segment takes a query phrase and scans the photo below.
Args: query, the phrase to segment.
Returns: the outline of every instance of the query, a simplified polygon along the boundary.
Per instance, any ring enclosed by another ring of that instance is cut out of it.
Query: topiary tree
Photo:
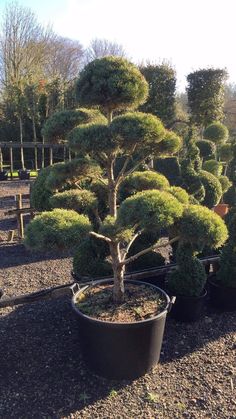
[[[217,69],[202,69],[191,73],[187,76],[188,88],[187,86],[188,104],[191,115],[191,121],[201,127],[205,127],[214,121],[222,120],[224,116],[224,85],[227,75],[225,70]]]
[[[177,269],[168,275],[168,287],[170,292],[174,294],[186,296],[200,296],[206,284],[206,276],[205,269],[196,256],[206,246],[210,248],[219,248],[227,240],[227,230],[226,226],[219,216],[207,208],[202,207],[198,205],[191,205],[185,209],[182,216],[177,224],[176,229],[179,235],[179,243],[177,253]]]
[[[203,170],[208,172],[212,174],[217,177],[221,176],[223,170],[223,166],[222,163],[215,160],[206,160],[203,164]]]
[[[143,74],[148,83],[149,87],[149,93],[147,101],[140,107],[141,111],[153,114],[160,118],[165,125],[171,125],[175,119],[175,101],[176,79],[176,75],[175,71],[169,64],[165,64],[155,65],[149,64],[140,68],[141,73]]]
[[[215,157],[216,151],[216,145],[213,141],[209,141],[209,140],[204,139],[202,140],[198,140],[197,139],[196,144],[200,151],[200,157],[204,160],[210,160],[210,159]]]
[[[228,128],[224,125],[218,121],[208,125],[203,134],[205,139],[212,141],[217,145],[219,145],[227,141],[229,135]]]
[[[181,181],[181,169],[179,161],[177,157],[167,157],[163,158],[159,157],[154,158],[154,169],[158,172],[162,174],[167,178],[171,185],[180,185]]]
[[[235,273],[236,269],[236,230],[235,225],[236,227],[236,215],[235,213],[230,217],[230,221],[228,226],[229,232],[229,239],[224,247],[223,247],[220,258],[220,268],[216,275],[216,280],[219,284],[227,287],[231,287],[236,288],[236,277]]]
[[[102,262],[109,262],[112,268],[114,281],[113,296],[115,303],[122,303],[124,295],[124,275],[126,267],[137,259],[155,250],[160,246],[158,242],[162,229],[172,228],[181,217],[185,207],[172,193],[155,189],[138,192],[122,201],[118,209],[118,202],[119,190],[126,177],[131,175],[141,163],[161,149],[161,143],[166,137],[166,131],[162,123],[156,116],[139,112],[130,112],[113,117],[113,112],[129,108],[134,108],[141,104],[146,99],[147,87],[146,82],[136,68],[125,60],[120,58],[106,57],[89,64],[85,68],[77,85],[80,101],[87,106],[99,106],[107,116],[107,123],[93,123],[81,125],[73,129],[67,136],[69,144],[73,151],[82,153],[90,161],[91,172],[87,171],[92,180],[86,188],[93,192],[91,187],[97,176],[107,190],[108,215],[101,220],[96,229],[93,224],[93,231],[89,231],[90,236],[109,247],[109,255],[101,252]],[[139,237],[149,232],[156,235],[156,242],[134,254],[130,255],[132,246]],[[47,181],[54,187],[61,187],[61,182],[59,165],[56,169],[57,175]],[[86,241],[86,255],[87,261],[89,252],[95,249],[87,244],[88,236],[87,232],[82,231],[79,238]],[[116,159],[125,157],[123,165],[118,173],[114,172]],[[83,261],[83,240],[77,254],[77,260]],[[71,169],[62,173],[65,179],[73,179]],[[135,151],[137,157],[134,165],[128,169],[129,164],[133,157]],[[172,151],[173,145],[170,136],[164,148],[166,153],[167,143]],[[179,237],[174,237],[168,244],[177,241]],[[92,168],[96,171],[96,176],[92,176]],[[176,145],[176,139],[174,135],[172,140]],[[84,268],[88,274],[87,263]],[[86,164],[81,172],[85,173]]]
[[[205,191],[205,196],[203,202],[202,200],[202,204],[210,208],[212,208],[219,203],[222,196],[222,189],[220,181],[213,175],[210,173],[203,170],[200,173],[199,177],[204,187]]]
[[[227,176],[222,175],[220,176],[219,176],[218,180],[220,181],[222,189],[222,193],[223,195],[228,191],[232,184],[232,183]]]

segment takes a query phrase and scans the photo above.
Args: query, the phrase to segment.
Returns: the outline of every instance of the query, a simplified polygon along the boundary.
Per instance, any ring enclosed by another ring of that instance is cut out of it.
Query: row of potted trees
[[[177,306],[183,297],[203,297],[206,280],[206,273],[196,255],[205,247],[218,248],[224,244],[228,235],[226,225],[220,217],[208,208],[191,203],[191,198],[182,188],[170,186],[167,180],[154,172],[140,171],[150,157],[171,155],[181,148],[181,139],[173,132],[166,130],[157,117],[139,112],[123,112],[136,108],[145,101],[148,93],[147,83],[137,68],[124,58],[107,57],[90,62],[82,72],[77,84],[77,94],[80,105],[90,107],[71,112],[67,111],[47,123],[48,129],[52,134],[53,141],[57,141],[57,132],[66,130],[66,140],[77,155],[71,162],[57,164],[41,172],[32,190],[32,205],[44,211],[27,226],[25,245],[36,251],[57,249],[61,251],[70,247],[75,252],[74,265],[83,282],[100,272],[100,277],[107,274],[112,276],[112,280],[105,279],[82,286],[79,290],[74,289],[73,307],[77,315],[84,355],[97,373],[114,378],[134,378],[147,372],[159,359],[166,316],[172,305],[169,295],[177,296]],[[153,285],[125,280],[125,273],[128,266],[161,248],[177,244],[177,268],[168,275],[168,293]],[[161,239],[163,235],[169,239],[163,244]]]

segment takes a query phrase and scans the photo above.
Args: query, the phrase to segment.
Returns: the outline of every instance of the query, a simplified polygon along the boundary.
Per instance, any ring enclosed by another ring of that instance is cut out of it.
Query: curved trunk
[[[118,304],[122,302],[124,298],[124,277],[125,267],[124,265],[120,266],[121,258],[120,251],[118,243],[110,243],[110,249],[112,260],[112,265],[114,277],[113,296],[113,298],[114,302]]]

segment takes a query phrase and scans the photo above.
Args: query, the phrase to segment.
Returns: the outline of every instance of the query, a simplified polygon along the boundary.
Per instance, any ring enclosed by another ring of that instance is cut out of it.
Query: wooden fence
[[[30,168],[37,171],[39,168],[43,168],[54,163],[59,160],[54,161],[55,152],[59,150],[61,151],[61,156],[60,161],[71,160],[71,152],[68,146],[64,144],[48,144],[40,142],[27,142],[23,143],[11,142],[0,142],[0,167],[6,168],[8,170],[12,173],[16,170],[16,165],[14,164],[20,162],[14,158],[14,151],[19,150],[34,149],[34,154],[33,159],[33,167]],[[19,164],[17,164],[17,165],[19,169]],[[40,155],[38,154],[40,150]]]

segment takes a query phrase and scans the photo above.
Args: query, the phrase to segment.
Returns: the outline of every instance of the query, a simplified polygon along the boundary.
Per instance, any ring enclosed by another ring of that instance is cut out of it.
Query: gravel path
[[[160,363],[151,373],[135,381],[109,381],[93,375],[86,367],[81,356],[79,335],[76,320],[70,306],[70,300],[66,298],[47,302],[38,302],[33,304],[0,310],[0,332],[1,336],[0,355],[1,362],[0,375],[0,418],[30,418],[55,418],[118,419],[129,418],[134,419],[211,418],[218,419],[236,419],[236,313],[216,313],[208,307],[202,321],[192,324],[180,324],[169,318],[167,322]],[[71,258],[61,258],[57,255],[33,255],[16,242],[10,245],[3,241],[0,245],[0,285],[8,296],[31,292],[54,285],[70,282]],[[9,221],[4,218],[0,222],[0,237],[9,224],[14,225],[14,220]],[[14,188],[4,191],[0,183],[0,198],[13,195]],[[27,185],[22,188],[17,185],[17,192],[27,193]]]

